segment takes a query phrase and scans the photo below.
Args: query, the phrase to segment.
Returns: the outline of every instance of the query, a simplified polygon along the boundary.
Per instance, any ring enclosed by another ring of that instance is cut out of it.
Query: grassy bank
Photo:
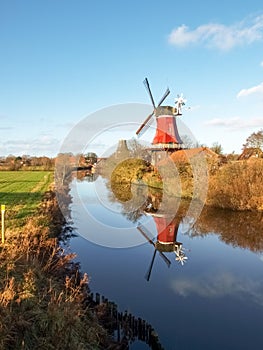
[[[112,168],[111,183],[112,191],[117,193],[118,188],[123,187],[130,188],[131,183],[139,183],[156,188],[164,189],[172,195],[183,198],[192,199],[201,199],[207,205],[220,208],[235,210],[263,210],[263,184],[262,180],[263,166],[263,159],[254,159],[243,161],[234,161],[223,164],[217,165],[208,160],[204,165],[205,159],[191,159],[191,163],[183,162],[174,163],[176,170],[166,164],[161,165],[156,171],[144,161],[140,159],[127,159],[121,162]]]
[[[73,255],[65,253],[59,244],[59,240],[65,220],[60,211],[56,198],[54,190],[46,191],[53,180],[51,173],[25,173],[15,172],[11,174],[6,173],[0,173],[1,179],[0,189],[9,212],[9,206],[13,206],[15,217],[7,217],[6,221],[9,227],[6,233],[6,241],[4,245],[0,245],[0,349],[31,349],[99,349],[106,338],[106,332],[99,324],[95,315],[89,308],[84,306],[88,290],[88,276],[81,277],[77,265],[72,263]],[[30,195],[37,192],[37,196]],[[28,212],[35,215],[28,216]]]

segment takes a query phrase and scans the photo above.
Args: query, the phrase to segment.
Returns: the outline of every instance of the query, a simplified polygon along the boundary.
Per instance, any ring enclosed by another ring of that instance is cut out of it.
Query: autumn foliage
[[[263,184],[262,180],[263,166],[263,159],[253,158],[247,161],[238,161],[229,163],[223,166],[212,176],[210,176],[209,183],[209,189],[207,199],[207,204],[210,205],[223,208],[229,208],[235,210],[263,210]]]

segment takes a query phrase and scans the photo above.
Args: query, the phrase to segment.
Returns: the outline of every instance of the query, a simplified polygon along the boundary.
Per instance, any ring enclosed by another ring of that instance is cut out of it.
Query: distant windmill
[[[186,100],[184,99],[182,93],[180,96],[178,95],[175,101],[175,107],[169,106],[161,106],[161,105],[169,94],[170,92],[169,87],[165,92],[159,103],[156,107],[150,87],[147,77],[146,79],[145,77],[144,84],[149,95],[153,106],[153,112],[149,115],[135,133],[139,136],[147,130],[151,124],[153,120],[153,116],[155,116],[157,124],[154,138],[152,144],[158,149],[172,152],[172,151],[184,148],[183,143],[179,135],[176,122],[176,116],[182,115],[182,108],[185,104]]]

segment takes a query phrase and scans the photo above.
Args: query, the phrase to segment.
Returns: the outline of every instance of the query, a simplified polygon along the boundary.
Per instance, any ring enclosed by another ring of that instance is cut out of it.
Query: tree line
[[[53,170],[58,159],[63,159],[64,162],[68,162],[72,166],[83,166],[96,163],[99,157],[96,154],[91,152],[84,155],[80,154],[74,155],[70,152],[66,154],[58,154],[56,157],[52,158],[45,156],[39,156],[41,157],[27,155],[17,156],[13,155],[9,155],[5,157],[0,157],[0,170],[30,170],[34,169],[45,170]],[[252,156],[260,158],[263,158],[263,129],[261,129],[248,136],[243,145],[242,152],[243,160]],[[140,144],[136,139],[129,140],[129,145],[128,145],[130,153],[136,158],[141,155],[146,156],[147,151],[145,146]],[[219,155],[223,155],[223,149],[222,145],[216,142],[209,148]],[[199,144],[192,144],[187,137],[182,137],[187,148],[199,147]],[[233,151],[233,159],[238,157],[240,155],[235,155]]]

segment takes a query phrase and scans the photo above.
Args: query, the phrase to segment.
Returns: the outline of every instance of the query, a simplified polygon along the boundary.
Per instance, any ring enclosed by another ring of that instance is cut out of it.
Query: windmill
[[[154,251],[150,265],[149,269],[145,277],[149,282],[157,251],[169,268],[171,263],[164,253],[174,252],[175,256],[175,260],[183,266],[188,258],[186,257],[182,243],[177,241],[177,235],[180,222],[180,219],[176,217],[170,222],[170,216],[160,215],[153,213],[149,214],[152,216],[155,222],[158,234],[156,240],[150,238],[151,234],[146,227],[141,224],[137,225],[137,230],[141,233],[150,244],[154,246]]]
[[[135,133],[139,137],[148,129],[154,120],[154,115],[156,119],[156,128],[155,135],[152,142],[153,147],[151,148],[152,156],[152,160],[153,164],[157,164],[157,159],[159,160],[164,157],[159,153],[164,151],[170,153],[180,149],[184,148],[183,142],[180,137],[177,126],[176,119],[178,116],[182,115],[182,108],[185,104],[186,100],[184,99],[182,94],[177,96],[174,107],[170,106],[162,106],[162,104],[170,92],[168,87],[163,96],[157,106],[156,106],[150,87],[147,77],[146,79],[145,77],[144,84],[148,93],[150,97],[153,108],[152,112],[144,121]]]
[[[147,273],[145,276],[146,280],[149,281],[151,276],[152,270],[156,255],[157,251],[161,257],[168,267],[170,268],[171,262],[164,253],[175,252],[175,260],[183,266],[187,259],[188,259],[184,252],[183,244],[177,241],[176,242],[177,231],[178,227],[174,222],[169,224],[164,228],[160,229],[160,225],[157,224],[157,217],[155,217],[155,222],[157,227],[158,233],[157,240],[150,238],[151,234],[146,227],[141,224],[137,225],[137,229],[144,237],[154,248],[152,259]],[[163,218],[166,222],[165,218],[160,217],[161,221]],[[161,225],[163,227],[163,221]]]

